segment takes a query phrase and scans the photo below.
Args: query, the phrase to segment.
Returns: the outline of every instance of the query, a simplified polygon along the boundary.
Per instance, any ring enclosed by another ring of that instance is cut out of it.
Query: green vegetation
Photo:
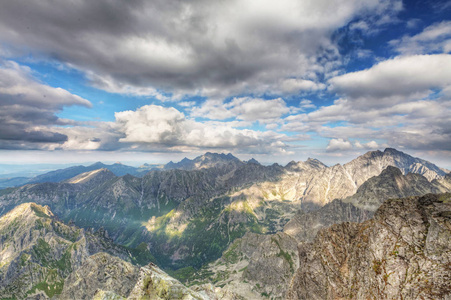
[[[44,280],[45,281],[40,282],[32,287],[27,293],[27,295],[30,295],[34,293],[38,290],[44,291],[47,296],[51,298],[55,295],[57,294],[61,294],[62,291],[64,286],[64,280],[59,276],[58,275],[56,270],[49,270]]]
[[[23,253],[20,258],[19,265],[23,267],[29,259],[31,256],[29,254],[25,253]]]
[[[272,237],[271,240],[273,242],[277,245],[279,249],[279,254],[278,252],[277,257],[281,257],[285,259],[289,264],[290,266],[290,270],[292,274],[294,271],[294,263],[291,256],[288,252],[283,251],[279,243],[276,239]]]
[[[373,260],[373,271],[378,275],[380,275],[382,271],[382,262],[378,260]]]
[[[238,240],[237,242],[236,240],[223,255],[224,260],[228,263],[233,264],[238,262],[240,257],[239,253],[235,250],[238,248],[239,244]]]
[[[170,276],[171,276],[177,279],[181,282],[184,283],[188,280],[192,278],[193,274],[197,272],[197,270],[190,266],[186,267],[184,267],[177,270],[169,270],[171,269],[165,270]]]
[[[46,214],[44,208],[40,206],[33,204],[30,205],[30,206],[33,211],[35,212],[36,216],[43,218],[50,218],[50,216]]]
[[[245,210],[235,210],[230,207],[230,198],[225,196],[214,199],[206,205],[198,208],[195,214],[189,220],[181,234],[173,234],[169,226],[178,226],[170,219],[176,216],[176,211],[174,210],[156,220],[154,230],[151,231],[153,243],[155,247],[153,251],[159,265],[165,268],[182,268],[187,266],[191,266],[197,269],[203,265],[220,257],[221,255],[234,240],[243,236],[247,231],[262,233],[262,228],[251,209],[250,206],[244,206]],[[231,251],[229,255],[230,261],[234,261],[238,258]],[[174,262],[172,255],[175,253],[181,259]],[[189,201],[186,206],[190,205]]]
[[[57,294],[61,294],[62,291],[64,286],[64,281],[62,280],[63,281],[55,282],[50,284],[46,282],[41,282],[34,286],[33,287],[27,294],[32,294],[36,292],[36,290],[40,290],[44,291],[47,296],[51,298],[55,295]]]
[[[155,258],[148,249],[147,244],[143,242],[143,243],[139,244],[138,247],[134,248],[126,248],[129,250],[132,255],[132,261],[135,265],[136,264],[143,266],[146,265],[151,262],[156,263],[156,259]]]
[[[36,245],[32,249],[31,254],[35,261],[37,261],[44,267],[60,270],[63,274],[67,274],[72,271],[70,262],[71,254],[71,247],[68,247],[59,260],[55,260],[52,254],[51,255],[51,250],[50,245],[41,238],[39,238]]]

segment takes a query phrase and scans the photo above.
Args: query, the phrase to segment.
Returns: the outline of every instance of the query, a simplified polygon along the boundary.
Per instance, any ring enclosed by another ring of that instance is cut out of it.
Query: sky
[[[262,162],[285,162],[315,157],[328,164],[342,163],[368,151],[390,147],[431,161],[442,167],[451,168],[451,1],[347,0],[231,0],[227,1],[105,0],[38,1],[5,0],[0,2],[0,163],[65,163],[109,161],[161,163],[186,157],[192,158],[207,151],[231,153],[243,159],[255,158]]]

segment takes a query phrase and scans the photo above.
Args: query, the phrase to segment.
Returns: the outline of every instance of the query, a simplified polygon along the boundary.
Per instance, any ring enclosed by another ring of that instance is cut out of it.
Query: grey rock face
[[[341,200],[336,199],[317,210],[305,213],[303,212],[296,214],[284,227],[283,232],[291,236],[298,241],[312,241],[320,229],[336,224],[344,222],[362,222],[368,220],[373,216],[374,212],[359,208],[351,203],[346,203]]]
[[[271,235],[262,235],[249,232],[241,238],[235,240],[223,254],[221,258],[205,267],[192,277],[190,283],[215,282],[215,286],[222,286],[224,290],[233,292],[243,299],[262,299],[269,297],[276,299],[280,299],[284,298],[289,283],[294,273],[298,266],[297,249],[297,241],[291,237],[281,232]]]
[[[75,300],[88,299],[92,299],[96,293],[98,289],[112,292],[121,297],[127,297],[137,281],[138,277],[139,268],[117,257],[115,257],[103,252],[100,252],[87,258],[82,265],[69,275],[65,280],[63,289],[60,295],[56,295],[58,299],[71,299]]]
[[[405,175],[397,168],[389,165],[379,176],[375,176],[369,179],[360,186],[355,194],[345,199],[344,202],[349,202],[361,208],[374,211],[381,205],[384,200],[391,198],[399,198],[422,195],[429,193],[433,193],[449,191],[445,187],[441,188],[438,187],[437,183],[429,182],[428,179],[420,174],[409,173]]]
[[[357,185],[359,186],[368,179],[379,174],[389,166],[393,166],[399,168],[404,175],[411,173],[416,173],[425,176],[429,181],[440,178],[446,175],[449,171],[438,167],[435,165],[425,160],[418,158],[416,158],[392,148],[388,148],[383,151],[375,151],[369,152],[350,162],[345,164],[344,167],[356,182]]]
[[[245,164],[230,153],[228,154],[220,154],[208,152],[203,155],[199,156],[192,160],[185,158],[181,161],[177,163],[170,162],[163,167],[167,170],[169,169],[192,170],[197,170],[215,167],[223,166],[231,163],[237,166]]]
[[[320,230],[313,243],[303,243],[298,246],[300,266],[291,284],[287,299],[448,299],[451,295],[451,194],[429,194],[421,197],[414,197],[385,201],[377,211],[374,218],[360,224],[354,223],[343,223]]]
[[[211,300],[218,298],[214,295],[209,296],[205,293],[200,293],[186,287],[177,280],[171,277],[154,265],[151,265],[141,268],[139,274],[137,282],[127,299],[132,300],[150,299],[161,300],[174,300],[178,299],[183,300]]]

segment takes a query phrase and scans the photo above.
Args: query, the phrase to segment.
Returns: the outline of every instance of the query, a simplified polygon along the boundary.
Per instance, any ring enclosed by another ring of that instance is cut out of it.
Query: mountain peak
[[[397,176],[402,176],[402,173],[400,169],[396,167],[392,166],[388,166],[381,172],[380,176],[392,175]]]
[[[41,218],[53,218],[54,215],[48,206],[42,206],[32,202],[28,202],[19,205],[15,207],[7,213],[0,218],[0,232],[5,232],[5,230],[17,232],[17,228],[22,227],[26,225],[25,227],[34,226],[35,221]]]
[[[399,168],[404,175],[411,173],[417,173],[426,177],[429,181],[441,178],[446,175],[445,171],[432,163],[422,159],[414,157],[410,155],[393,148],[386,148],[383,152],[378,150],[374,151],[370,151],[347,163],[344,166],[350,174],[354,174],[361,173],[363,169],[371,166],[375,175],[381,172],[389,166],[393,166]],[[358,185],[364,182],[358,179]],[[356,177],[361,177],[360,175]]]
[[[196,170],[208,168],[227,164],[232,163],[238,163],[236,164],[242,163],[241,161],[230,153],[226,154],[222,153],[218,153],[206,152],[206,153],[191,160],[185,157],[180,162],[176,163],[171,162],[165,165],[164,169],[173,169],[192,170]]]
[[[96,167],[101,168],[106,165],[99,161],[97,162],[96,162],[89,166],[90,167]]]
[[[77,184],[84,184],[98,179],[102,180],[103,179],[109,179],[115,177],[115,176],[112,172],[105,168],[101,168],[96,170],[86,172],[78,175],[72,178],[65,181],[66,183]]]
[[[252,158],[246,162],[249,164],[250,163],[255,164],[259,164],[260,166],[260,163],[256,160],[253,158]]]
[[[317,170],[325,168],[327,168],[327,166],[320,161],[316,159],[308,158],[305,162],[303,161],[296,162],[294,161],[290,161],[285,167],[286,169],[299,172],[300,171],[316,169]]]
[[[394,148],[386,148],[384,151],[384,153],[400,154],[401,154],[408,155]]]

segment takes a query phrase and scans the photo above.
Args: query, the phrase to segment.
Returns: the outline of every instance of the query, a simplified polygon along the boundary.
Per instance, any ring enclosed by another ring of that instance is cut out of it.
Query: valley
[[[384,151],[369,152],[343,165],[326,166],[315,158],[282,166],[276,164],[265,166],[254,160],[242,161],[232,155],[208,153],[193,160],[185,159],[178,163],[171,163],[138,177],[128,174],[118,176],[105,167],[85,172],[69,170],[73,177],[63,176],[55,182],[32,183],[19,187],[0,190],[0,212],[3,224],[0,247],[2,283],[0,287],[0,298],[23,298],[27,295],[64,299],[89,299],[93,297],[111,297],[110,293],[123,298],[138,299],[136,286],[143,276],[155,276],[170,283],[164,285],[204,299],[282,299],[302,294],[305,288],[294,284],[299,276],[312,276],[303,267],[301,245],[315,242],[319,233],[336,224],[356,224],[372,220],[385,200],[451,192],[451,179],[449,171],[389,147]],[[86,282],[79,280],[97,268],[109,278],[113,276],[117,281],[106,280],[101,274]],[[66,174],[65,170],[59,170],[57,174]],[[86,294],[76,294],[83,290]]]

